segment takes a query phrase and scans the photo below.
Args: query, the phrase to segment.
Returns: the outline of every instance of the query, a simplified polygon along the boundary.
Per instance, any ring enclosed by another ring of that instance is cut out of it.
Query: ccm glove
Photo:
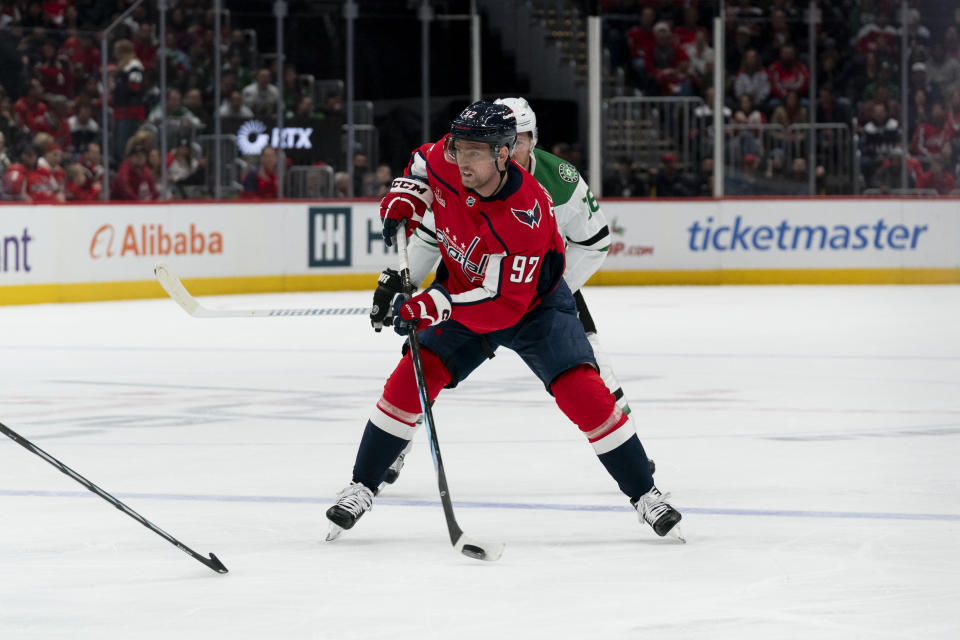
[[[371,311],[369,316],[373,329],[379,333],[382,329],[384,324],[392,324],[392,305],[394,297],[402,292],[402,283],[399,273],[392,269],[385,269],[378,278],[378,285],[374,293]]]
[[[452,307],[450,295],[441,285],[434,285],[407,300],[399,296],[394,303],[393,315],[394,329],[399,335],[406,335],[410,327],[414,327],[418,331],[447,320],[450,316]]]
[[[400,224],[406,222],[406,236],[410,236],[423,220],[423,216],[427,208],[432,204],[433,196],[428,183],[423,179],[413,176],[393,179],[391,190],[382,199],[380,205],[380,214],[383,224],[383,237],[386,245],[391,247]]]

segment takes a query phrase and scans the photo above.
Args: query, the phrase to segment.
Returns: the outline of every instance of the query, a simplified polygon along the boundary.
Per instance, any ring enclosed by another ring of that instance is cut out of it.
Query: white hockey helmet
[[[526,132],[531,133],[531,148],[536,145],[538,138],[536,115],[525,98],[521,97],[508,97],[495,100],[494,104],[503,104],[507,106],[514,112],[516,120],[516,127],[517,133]]]

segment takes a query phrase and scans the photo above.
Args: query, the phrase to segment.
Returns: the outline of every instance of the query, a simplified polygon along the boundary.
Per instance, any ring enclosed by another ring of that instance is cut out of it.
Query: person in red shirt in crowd
[[[270,146],[266,146],[260,154],[259,169],[251,169],[245,176],[243,181],[244,187],[244,197],[254,199],[276,199],[278,194],[276,168],[277,162],[276,150]]]
[[[14,113],[16,124],[21,130],[29,129],[30,125],[40,116],[46,113],[48,107],[41,99],[43,92],[43,86],[39,80],[35,78],[30,81],[27,94],[17,99],[13,106]]]
[[[62,159],[62,149],[56,142],[52,142],[47,145],[43,155],[38,161],[36,170],[29,172],[27,178],[27,190],[33,202],[65,202],[65,192],[66,176],[65,171],[61,165]]]
[[[673,42],[673,38],[669,25],[662,21],[654,25],[655,44],[646,54],[647,73],[654,77],[660,90],[660,94],[664,96],[685,96],[692,95],[692,85],[689,58],[685,51]]]
[[[696,6],[689,6],[684,9],[684,24],[674,28],[673,32],[675,43],[681,46],[693,43],[696,37],[697,32],[702,31],[706,32],[706,29],[699,24],[699,14]],[[709,42],[709,35],[707,39]]]
[[[888,58],[895,57],[899,51],[901,37],[897,28],[890,24],[890,17],[887,12],[882,10],[876,12],[875,22],[864,25],[855,37],[855,47],[862,56],[869,52],[876,52],[879,56]]]
[[[930,159],[930,170],[921,174],[917,180],[917,189],[935,189],[941,195],[946,195],[956,189],[956,182],[954,176],[944,170],[944,165],[943,158],[939,155],[933,155]]]
[[[93,46],[90,35],[79,35],[76,29],[68,29],[69,37],[61,44],[60,55],[66,58],[74,69],[78,67],[86,74],[96,74],[100,68],[100,56],[99,49]]]
[[[635,71],[643,77],[646,73],[646,56],[648,51],[652,49],[656,42],[653,31],[653,26],[656,19],[656,13],[653,8],[645,7],[641,14],[640,24],[631,28],[626,35],[632,65]]]
[[[150,69],[154,67],[158,48],[153,36],[153,24],[146,22],[139,24],[139,29],[133,43],[134,49],[137,57],[146,69]]]
[[[134,142],[128,150],[126,159],[119,166],[112,184],[111,199],[116,200],[149,201],[158,199],[156,185],[151,170],[146,166],[147,156],[147,148],[138,142]]]
[[[932,106],[929,118],[918,123],[912,140],[911,149],[914,154],[930,157],[939,153],[943,144],[950,140],[953,129],[947,124],[945,111],[942,103],[936,101]]]
[[[86,178],[86,186],[90,187],[94,184],[102,184],[104,169],[101,160],[101,150],[99,144],[95,143],[89,143],[85,148],[83,152],[78,159],[78,164],[83,168]]]
[[[54,95],[50,98],[48,110],[28,125],[33,133],[48,133],[60,147],[68,149],[72,147],[72,136],[68,119],[69,107],[67,99],[60,95]]]
[[[28,144],[22,148],[20,155],[20,162],[11,164],[3,176],[3,191],[7,199],[29,202],[33,201],[26,188],[28,174],[36,169],[37,163],[37,154],[35,149],[32,145]]]
[[[39,77],[44,88],[44,93],[65,96],[74,94],[74,77],[69,61],[58,53],[56,44],[49,40],[44,42],[41,48],[41,58],[35,67],[35,71]]]
[[[793,45],[787,44],[780,48],[780,58],[772,63],[768,69],[771,88],[771,97],[783,101],[790,90],[796,91],[799,95],[806,95],[808,91],[809,73],[805,65],[796,60],[796,51]]]
[[[78,163],[73,163],[67,167],[66,200],[82,202],[88,201],[99,200],[101,188],[101,184],[96,182],[89,182],[87,176],[86,171],[82,165]]]

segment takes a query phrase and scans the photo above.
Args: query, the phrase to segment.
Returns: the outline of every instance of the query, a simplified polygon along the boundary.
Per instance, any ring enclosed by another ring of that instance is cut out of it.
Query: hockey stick
[[[186,289],[178,277],[166,263],[158,263],[154,268],[155,275],[160,284],[171,298],[191,316],[200,318],[227,317],[281,317],[304,316],[337,315],[362,315],[370,313],[370,308],[354,307],[327,308],[279,309],[236,309],[232,310],[212,309],[201,305]]]
[[[149,521],[125,504],[23,437],[0,422],[0,430],[18,444],[40,457],[82,485],[90,491],[104,499],[116,508],[139,522],[211,569],[222,574],[227,573],[228,569],[223,564],[212,552],[207,558],[194,551]]]
[[[489,561],[497,561],[504,551],[504,543],[487,543],[468,537],[457,523],[447,483],[429,397],[420,348],[416,334],[416,328],[412,325],[408,331],[409,343],[424,421],[430,440],[432,455],[437,476],[441,502],[451,542],[456,550],[471,558]],[[402,226],[396,234],[401,280],[404,292],[412,296],[414,287],[411,281],[406,245],[406,235],[405,230]]]

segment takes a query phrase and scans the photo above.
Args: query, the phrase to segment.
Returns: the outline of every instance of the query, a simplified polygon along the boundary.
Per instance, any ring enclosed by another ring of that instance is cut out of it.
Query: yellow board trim
[[[936,269],[781,269],[759,270],[669,271],[600,271],[590,278],[587,284],[597,286],[806,284],[811,285],[888,284],[960,284],[960,268]],[[345,273],[338,274],[205,278],[185,279],[184,284],[191,293],[198,296],[254,293],[348,290],[372,290],[377,284],[378,273]],[[82,302],[165,297],[165,293],[155,280],[138,281],[0,286],[0,305]]]

